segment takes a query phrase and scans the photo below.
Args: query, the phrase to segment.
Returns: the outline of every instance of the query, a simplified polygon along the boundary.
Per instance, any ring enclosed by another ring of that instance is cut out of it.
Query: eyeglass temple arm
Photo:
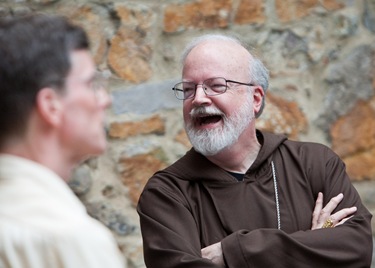
[[[254,84],[250,83],[244,83],[236,81],[230,80],[226,80],[227,82],[240,84],[243,85],[252,86],[256,86]]]

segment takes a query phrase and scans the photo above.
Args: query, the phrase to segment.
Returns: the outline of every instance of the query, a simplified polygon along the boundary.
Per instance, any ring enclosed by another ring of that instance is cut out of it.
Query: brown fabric
[[[363,205],[357,192],[352,185],[345,171],[345,166],[335,153],[323,145],[290,141],[283,136],[258,132],[262,147],[257,159],[245,175],[245,180],[240,182],[223,170],[192,149],[183,157],[165,170],[156,173],[148,182],[140,198],[138,207],[144,244],[144,252],[145,262],[148,268],[217,267],[210,261],[201,257],[201,248],[221,241],[227,267],[233,268],[276,267],[370,267],[372,254],[371,215]],[[340,193],[345,195],[337,210],[357,205],[358,210],[354,217],[341,226],[311,231],[312,213],[319,190],[323,193],[325,204],[333,197]],[[275,164],[278,186],[281,220],[281,230],[277,230],[277,217],[271,161]]]

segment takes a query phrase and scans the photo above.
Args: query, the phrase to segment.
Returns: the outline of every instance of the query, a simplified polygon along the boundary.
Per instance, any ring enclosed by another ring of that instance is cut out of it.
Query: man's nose
[[[112,98],[104,88],[101,88],[97,90],[96,95],[98,101],[98,105],[104,109],[109,107],[112,103]]]
[[[206,94],[203,85],[197,85],[196,88],[195,95],[193,99],[193,104],[200,105],[207,103],[209,103],[211,101],[209,97]]]

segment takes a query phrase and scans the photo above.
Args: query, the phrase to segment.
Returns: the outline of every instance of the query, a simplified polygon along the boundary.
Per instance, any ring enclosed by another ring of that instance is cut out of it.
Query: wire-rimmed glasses
[[[195,96],[198,85],[202,85],[204,91],[207,96],[213,96],[222,94],[226,92],[228,88],[228,83],[234,83],[242,85],[251,86],[255,85],[250,83],[245,83],[232,80],[228,80],[222,77],[215,77],[204,80],[202,84],[198,84],[193,82],[180,82],[175,85],[172,89],[174,92],[177,99],[184,100],[194,98]]]
[[[108,88],[108,75],[107,75],[104,73],[97,71],[96,70],[95,74],[90,82],[90,88],[95,92],[99,91],[104,89],[104,90]]]

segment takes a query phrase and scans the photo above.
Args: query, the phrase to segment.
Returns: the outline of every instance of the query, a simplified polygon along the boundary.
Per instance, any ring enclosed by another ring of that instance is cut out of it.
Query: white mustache
[[[196,107],[191,110],[189,114],[193,117],[196,117],[203,114],[206,115],[208,114],[213,115],[219,115],[221,116],[225,114],[219,109],[215,107],[209,106],[210,107],[203,106],[199,106],[201,107]]]

